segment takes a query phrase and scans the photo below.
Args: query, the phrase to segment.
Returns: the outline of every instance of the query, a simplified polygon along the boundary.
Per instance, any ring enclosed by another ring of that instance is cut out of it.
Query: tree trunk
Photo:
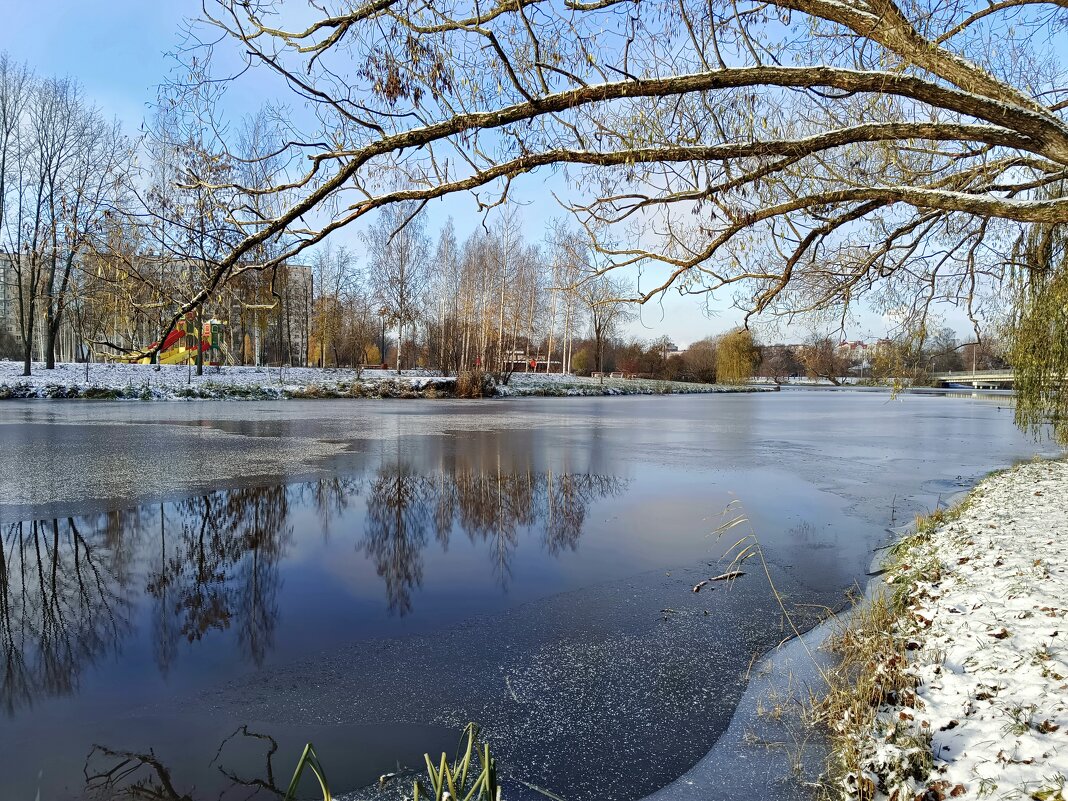
[[[293,360],[292,347],[292,339],[293,335],[292,328],[291,299],[291,290],[287,273],[285,294],[285,347],[284,354],[280,354],[280,362],[287,359],[292,364]],[[282,335],[280,332],[280,343],[282,339]]]
[[[261,341],[260,318],[260,313],[258,309],[254,311],[253,330],[253,364],[257,367],[261,365]]]
[[[45,341],[44,346],[45,354],[45,368],[49,370],[55,369],[55,352],[57,332],[54,324],[49,313],[46,319],[45,330]]]
[[[196,317],[196,330],[195,334],[196,348],[196,376],[203,376],[203,350],[202,346],[203,340],[203,320],[202,307],[198,305]]]
[[[553,289],[552,296],[551,310],[549,317],[549,326],[547,346],[546,369],[546,375],[551,371],[551,366],[553,347],[553,340],[555,328],[556,314],[557,292]],[[555,271],[554,269],[553,278],[555,283]]]

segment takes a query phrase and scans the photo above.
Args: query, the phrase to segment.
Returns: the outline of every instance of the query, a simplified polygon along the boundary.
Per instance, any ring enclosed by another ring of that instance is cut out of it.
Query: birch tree
[[[338,350],[342,336],[343,317],[345,310],[345,301],[355,287],[356,279],[354,260],[350,251],[344,246],[334,247],[328,242],[326,247],[317,253],[312,264],[312,275],[316,285],[316,295],[313,314],[316,360],[319,367],[326,367],[332,354],[335,366],[339,365]]]
[[[605,275],[598,275],[584,280],[578,287],[578,296],[585,307],[589,317],[589,326],[594,346],[597,371],[604,372],[604,348],[607,340],[617,333],[619,326],[631,317],[625,297],[626,288],[618,279]]]
[[[74,289],[79,262],[106,227],[106,217],[116,211],[124,191],[124,175],[131,153],[116,124],[105,122],[98,110],[86,101],[79,86],[69,79],[42,79],[13,64],[6,55],[0,58],[0,233],[14,278],[24,375],[29,375],[34,354],[44,359],[46,368],[54,368],[57,336]]]
[[[698,296],[725,295],[748,314],[792,316],[818,310],[845,316],[859,301],[879,309],[905,308],[922,316],[933,303],[959,303],[979,326],[1002,303],[1008,271],[1033,275],[1033,265],[1012,258],[1013,245],[1035,227],[1068,224],[1068,200],[1055,190],[1068,170],[1064,49],[1048,45],[1068,24],[1068,8],[1045,0],[1003,0],[985,5],[959,0],[924,0],[905,6],[890,0],[774,0],[747,3],[695,0],[519,0],[507,3],[346,0],[326,9],[313,1],[299,8],[273,0],[205,0],[202,59],[228,38],[249,69],[212,76],[233,82],[270,80],[317,112],[289,146],[307,165],[273,187],[295,195],[279,214],[244,216],[242,240],[216,266],[209,286],[172,312],[177,317],[199,304],[240,266],[245,253],[284,229],[300,231],[290,256],[387,205],[472,193],[480,209],[494,208],[521,182],[538,188],[551,179],[561,201],[594,236],[605,268],[634,267],[644,276],[631,298],[644,303],[671,289]]]
[[[456,236],[453,221],[450,216],[440,231],[435,251],[431,294],[432,302],[430,311],[436,314],[436,347],[431,347],[432,354],[436,357],[438,366],[444,374],[457,370],[462,357],[463,335],[467,321],[461,315],[462,276],[460,248]]]
[[[404,332],[416,323],[421,312],[426,290],[429,271],[429,240],[425,233],[425,221],[414,204],[395,204],[382,209],[380,220],[364,233],[371,282],[377,296],[391,321],[397,326],[398,334],[396,361],[396,372],[400,373],[403,362]]]

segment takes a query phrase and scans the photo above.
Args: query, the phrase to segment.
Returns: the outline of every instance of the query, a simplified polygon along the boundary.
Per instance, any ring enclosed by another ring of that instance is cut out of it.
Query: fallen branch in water
[[[700,592],[702,588],[711,582],[726,581],[734,579],[745,575],[744,571],[736,571],[730,571],[711,578],[700,581],[693,588],[693,592],[696,593]]]

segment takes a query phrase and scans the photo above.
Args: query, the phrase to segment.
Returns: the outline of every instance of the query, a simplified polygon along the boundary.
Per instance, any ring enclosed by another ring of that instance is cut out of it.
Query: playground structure
[[[229,352],[224,340],[225,323],[216,319],[204,321],[202,334],[197,338],[196,322],[191,314],[179,321],[171,332],[165,337],[157,355],[156,363],[169,365],[193,363],[196,359],[198,341],[205,365],[217,366],[231,362]],[[116,357],[116,361],[145,364],[152,363],[152,357],[133,355]],[[156,348],[158,341],[151,343],[150,348]]]

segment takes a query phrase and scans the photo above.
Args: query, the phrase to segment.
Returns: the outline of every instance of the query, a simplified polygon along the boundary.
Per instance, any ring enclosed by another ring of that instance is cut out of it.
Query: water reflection
[[[0,638],[3,650],[0,700],[9,717],[41,698],[75,694],[84,675],[107,656],[121,657],[124,644],[135,637],[147,641],[160,676],[170,674],[183,647],[204,648],[207,640],[228,636],[241,657],[259,667],[274,649],[280,616],[279,595],[288,554],[317,533],[326,540],[349,538],[357,554],[371,564],[384,585],[388,613],[402,617],[411,613],[427,567],[424,561],[431,544],[446,552],[453,537],[462,536],[488,555],[487,573],[506,591],[520,539],[533,538],[551,557],[576,548],[591,503],[622,492],[626,482],[611,476],[530,471],[486,473],[471,471],[425,474],[400,460],[367,476],[337,477],[309,483],[218,491],[178,502],[99,515],[11,524],[0,535]]]
[[[160,507],[158,563],[148,576],[145,592],[153,599],[156,625],[153,645],[156,662],[162,673],[166,675],[175,657],[179,639],[192,643],[202,640],[210,632],[235,628],[242,652],[258,667],[271,647],[278,613],[276,599],[279,577],[278,563],[293,529],[287,523],[289,503],[285,485],[220,492],[189,499],[174,506],[172,521]],[[168,546],[168,534],[176,529],[176,542]]]
[[[412,591],[421,585],[423,573],[422,556],[431,536],[446,550],[453,530],[461,530],[473,544],[482,544],[489,552],[491,569],[498,583],[506,589],[511,573],[511,563],[523,529],[540,532],[544,549],[551,555],[575,548],[590,504],[599,499],[620,494],[627,484],[619,478],[604,475],[521,472],[492,474],[469,472],[424,476],[403,463],[380,468],[368,485],[366,527],[360,547],[384,581],[390,610],[403,616],[412,610]]]
[[[178,775],[150,748],[147,753],[115,749],[101,744],[94,744],[86,757],[83,769],[85,798],[97,801],[112,801],[119,798],[140,799],[147,801],[193,801],[192,795],[183,792],[190,778]],[[214,757],[208,767],[214,767],[217,773],[214,777],[220,799],[239,794],[228,791],[236,790],[245,801],[263,797],[280,799],[287,789],[278,785],[275,773],[274,759],[279,749],[277,740],[269,735],[250,730],[247,725],[242,725],[220,743]],[[252,769],[247,779],[227,764],[232,752],[236,752],[236,760],[243,770]]]
[[[272,731],[241,724],[224,735],[220,729],[213,735],[202,732],[203,743],[191,753],[177,754],[146,747],[134,751],[95,742],[89,750],[81,769],[83,786],[78,798],[87,801],[114,801],[124,799],[151,801],[193,801],[199,799],[254,801],[283,798],[309,732],[298,726]],[[403,747],[404,762],[386,761],[384,753],[352,754],[328,739],[315,746],[333,787],[360,787],[358,798],[398,801],[409,793],[414,779],[424,777],[423,771],[403,766],[422,764],[422,754],[415,749],[453,749],[459,733],[445,728],[435,731],[420,730],[423,736],[415,748]],[[303,770],[300,798],[322,798],[310,770]],[[391,738],[388,724],[376,727],[388,743]],[[367,766],[353,770],[350,763],[355,760],[367,762]],[[392,769],[383,777],[382,768]]]
[[[0,539],[0,637],[3,643],[3,672],[0,681],[0,701],[9,716],[38,697],[68,695],[77,691],[83,667],[117,651],[130,626],[130,601],[127,566],[129,556],[120,532],[123,517],[109,515],[102,518],[36,521],[11,525]]]

